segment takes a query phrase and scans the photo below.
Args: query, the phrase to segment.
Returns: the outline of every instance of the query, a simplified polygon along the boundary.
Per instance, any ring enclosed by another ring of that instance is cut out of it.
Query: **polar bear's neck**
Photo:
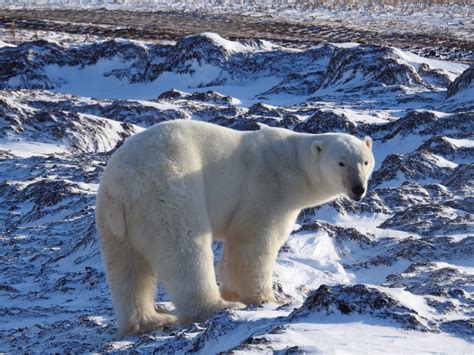
[[[295,133],[295,138],[298,148],[298,152],[299,164],[305,177],[305,183],[294,187],[299,193],[302,196],[299,202],[301,203],[301,208],[311,207],[323,204],[334,199],[339,195],[339,191],[335,191],[330,187],[333,185],[326,181],[318,157],[312,152],[312,145],[314,141],[319,141],[325,145],[329,144],[332,138],[332,134],[313,134]]]
[[[279,194],[287,206],[296,210],[312,206],[320,205],[337,197],[337,193],[330,190],[329,185],[325,181],[316,157],[312,154],[311,145],[313,141],[318,140],[324,142],[330,141],[330,135],[324,134],[318,135],[292,132],[288,130],[271,128],[265,128],[261,133],[264,138],[264,144],[259,146],[262,150],[258,154],[262,159],[259,163],[266,177],[274,180],[279,189]]]

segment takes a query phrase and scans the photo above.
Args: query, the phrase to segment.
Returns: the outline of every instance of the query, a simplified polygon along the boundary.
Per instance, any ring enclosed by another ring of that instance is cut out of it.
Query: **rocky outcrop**
[[[302,306],[293,311],[289,316],[290,320],[303,319],[309,317],[310,314],[315,314],[322,313],[322,315],[342,314],[347,315],[355,314],[360,315],[368,315],[384,319],[388,318],[406,329],[416,329],[422,331],[428,331],[431,329],[426,325],[427,320],[420,317],[416,311],[401,304],[400,302],[379,289],[360,284],[347,286],[343,285],[328,286],[323,285],[309,295]]]
[[[345,115],[337,114],[331,111],[317,110],[313,115],[303,122],[297,124],[294,128],[295,131],[302,132],[318,134],[320,133],[339,132],[355,135],[357,127],[356,124],[347,117]]]
[[[471,66],[467,69],[451,83],[447,88],[447,97],[451,97],[457,95],[465,90],[471,89],[471,92],[474,88],[474,66]]]

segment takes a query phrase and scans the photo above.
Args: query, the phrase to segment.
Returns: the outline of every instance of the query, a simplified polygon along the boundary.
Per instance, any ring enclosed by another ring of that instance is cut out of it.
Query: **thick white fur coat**
[[[102,246],[102,252],[120,331],[124,334],[140,333],[159,328],[176,320],[182,325],[204,320],[217,311],[226,308],[240,308],[247,304],[273,301],[272,274],[278,251],[287,238],[301,208],[323,204],[343,193],[358,200],[364,195],[374,162],[370,137],[363,140],[344,134],[315,135],[298,133],[283,129],[265,127],[258,131],[241,132],[202,122],[179,120],[160,124],[130,138],[111,157],[102,178],[97,199],[97,224]],[[176,308],[176,315],[156,311],[154,301],[157,280],[162,281]],[[224,249],[219,266],[220,289],[216,281],[211,245],[212,239],[224,240]]]

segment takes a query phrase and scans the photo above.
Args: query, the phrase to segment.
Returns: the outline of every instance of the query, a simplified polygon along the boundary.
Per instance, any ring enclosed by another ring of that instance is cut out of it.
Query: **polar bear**
[[[322,204],[344,194],[355,200],[361,200],[367,189],[367,182],[374,165],[371,139],[367,136],[363,141],[343,133],[315,134],[296,133],[287,129],[264,127],[260,130],[243,132],[207,123],[187,120],[177,120],[158,124],[128,139],[111,157],[102,177],[97,197],[96,216],[107,277],[121,334],[137,334],[156,329],[176,321],[183,326],[206,319],[215,312],[227,308],[241,308],[245,305],[273,301],[272,272],[278,251],[287,238],[301,209]],[[156,310],[154,302],[157,280],[162,282],[176,308],[176,315]],[[224,240],[224,248],[219,267],[220,289],[216,281],[211,244],[213,239]]]

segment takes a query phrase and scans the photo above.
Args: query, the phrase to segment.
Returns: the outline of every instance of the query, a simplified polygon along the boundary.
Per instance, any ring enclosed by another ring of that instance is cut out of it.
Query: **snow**
[[[358,46],[361,44],[354,42],[346,42],[344,43],[334,43],[334,47],[335,46],[338,48],[353,48]]]
[[[116,93],[124,85],[121,81],[112,75],[106,77],[105,74],[111,70],[121,66],[122,62],[118,56],[111,59],[101,59],[94,65],[90,65],[83,68],[78,66],[74,67],[54,65],[49,65],[45,67],[44,71],[47,76],[52,78],[56,81],[62,82],[59,92],[69,93],[79,96],[107,98],[118,98]],[[121,94],[128,96],[126,92]]]
[[[230,52],[235,52],[239,53],[248,52],[253,50],[253,48],[243,45],[241,43],[234,41],[227,40],[218,35],[218,34],[210,32],[205,32],[200,35],[202,35],[209,38],[210,39],[216,44],[221,47]]]
[[[424,143],[428,139],[422,136],[416,135],[411,135],[403,137],[395,137],[395,138],[385,142],[377,141],[373,141],[373,149],[376,163],[375,164],[375,169],[378,169],[383,161],[389,154],[393,154],[393,152],[397,152],[399,154],[403,154],[408,153],[414,150]]]
[[[47,143],[31,141],[16,141],[4,139],[0,139],[0,149],[4,149],[8,151],[17,156],[25,158],[35,156],[43,156],[53,154],[59,154],[67,152],[65,145],[60,145],[52,143]]]
[[[285,293],[296,299],[301,300],[301,294],[295,291],[304,287],[315,289],[322,284],[331,283],[350,283],[350,277],[346,272],[341,264],[341,259],[334,245],[332,240],[327,233],[303,233],[294,235],[287,241],[286,246],[291,251],[281,253],[277,261],[275,272],[279,274],[281,279],[281,283]]]
[[[440,167],[444,167],[453,169],[457,167],[459,165],[457,164],[452,162],[442,157],[437,155],[433,155],[433,157],[437,160],[436,165]]]
[[[464,139],[457,139],[445,137],[446,140],[450,143],[459,148],[462,147],[468,147],[466,148],[474,147],[474,140]]]
[[[455,352],[461,354],[469,354],[472,350],[472,344],[465,340],[445,334],[430,334],[413,331],[408,332],[398,329],[373,324],[372,320],[364,319],[357,321],[347,320],[342,316],[332,321],[328,320],[322,323],[301,323],[289,326],[283,334],[267,336],[271,342],[275,344],[275,349],[282,350],[292,346],[299,346],[301,350],[307,353],[336,354],[362,354],[373,353],[396,354],[449,354]]]
[[[474,84],[471,82],[470,86],[468,88],[464,89],[458,93],[449,98],[450,101],[456,101],[460,103],[471,103],[474,97]]]
[[[353,282],[361,283],[366,284],[370,284],[374,285],[384,283],[386,279],[389,275],[402,273],[405,270],[410,266],[410,262],[406,261],[401,261],[393,264],[389,266],[381,265],[368,269],[362,269],[354,271],[354,278]]]
[[[15,47],[15,45],[10,43],[5,42],[0,40],[0,48],[5,47]]]
[[[332,112],[346,115],[352,122],[358,123],[362,122],[363,123],[387,123],[387,119],[379,117],[378,112],[365,112],[359,109],[355,110],[348,108],[336,108],[331,108],[333,109],[327,110]]]
[[[170,103],[168,102],[155,102],[144,100],[133,100],[144,106],[153,107],[162,110],[168,110],[179,109],[180,107],[179,105]]]
[[[195,74],[180,74],[169,72],[164,73],[151,83],[140,83],[130,84],[110,74],[110,70],[120,67],[122,62],[120,58],[116,57],[109,60],[102,59],[94,65],[86,66],[82,68],[78,66],[74,67],[52,65],[45,67],[45,72],[51,77],[60,80],[64,83],[53,91],[71,94],[79,96],[109,99],[134,99],[138,100],[154,98],[163,92],[173,89],[184,91],[194,88],[206,83],[211,82],[219,76],[221,72],[220,69],[210,65],[204,65],[198,66],[194,61],[192,64],[196,69]],[[212,88],[206,87],[206,91]]]
[[[404,51],[398,48],[392,47],[393,52],[403,61],[409,64],[418,70],[420,64],[425,63],[429,65],[433,69],[439,69],[445,72],[448,76],[450,80],[454,80],[458,75],[470,66],[463,64],[453,63],[432,59],[425,58],[409,52],[410,51]]]
[[[376,286],[374,287],[386,293],[398,301],[407,308],[415,310],[420,316],[429,317],[434,313],[434,309],[427,304],[425,299],[421,296],[415,295],[400,288],[388,288],[380,286]]]
[[[279,73],[278,68],[234,77],[223,67],[189,60],[193,73],[164,72],[152,81],[130,83],[126,77],[115,77],[116,69],[129,71],[130,63],[119,53],[111,57],[86,66],[45,66],[44,73],[48,79],[62,84],[50,90],[0,90],[1,130],[0,148],[11,151],[15,158],[0,152],[0,232],[2,272],[0,276],[0,312],[3,321],[0,327],[0,351],[59,351],[102,352],[135,351],[164,353],[194,351],[198,353],[236,352],[254,353],[285,351],[305,351],[311,353],[433,353],[472,352],[472,344],[462,328],[451,330],[442,327],[448,320],[468,322],[473,309],[467,301],[473,288],[468,282],[474,271],[469,253],[472,239],[468,209],[472,192],[467,180],[464,190],[443,186],[442,181],[419,178],[416,183],[437,182],[433,185],[413,186],[414,191],[401,195],[405,174],[397,170],[396,177],[373,188],[359,205],[344,198],[313,210],[293,228],[312,227],[292,234],[279,253],[274,272],[276,295],[284,304],[271,303],[217,314],[209,321],[188,329],[174,328],[152,332],[144,336],[121,338],[116,335],[116,326],[94,225],[94,199],[102,172],[111,151],[125,138],[162,119],[190,118],[228,123],[253,122],[293,127],[306,123],[315,112],[333,113],[355,123],[358,136],[373,135],[377,171],[388,154],[410,154],[431,137],[442,137],[458,148],[473,148],[474,140],[469,130],[434,125],[434,131],[421,136],[415,128],[381,141],[389,132],[382,127],[412,113],[433,113],[437,119],[453,120],[468,108],[444,101],[445,89],[434,93],[425,87],[381,93],[375,89],[364,93],[345,91],[367,81],[363,74],[347,74],[331,87],[307,94],[265,94],[272,88],[281,87],[287,73]],[[429,331],[408,330],[394,320],[370,315],[315,312],[299,320],[288,316],[306,300],[309,292],[323,286],[349,286],[361,283],[379,292],[400,306],[408,308]],[[215,45],[231,54],[253,56],[270,53],[284,58],[283,63],[302,76],[315,68],[324,72],[329,62],[329,57],[299,64],[293,63],[291,55],[305,53],[266,42],[257,48],[210,33],[204,33]],[[382,228],[382,224],[407,208],[428,206],[440,208],[439,217],[421,221],[406,219],[402,224],[429,223],[434,231],[427,236],[420,232]],[[466,65],[430,60],[393,48],[393,54],[401,62],[417,68],[422,62],[444,71],[453,79],[465,69]],[[468,166],[448,156],[429,153],[429,164],[435,168],[457,169]],[[211,90],[233,98],[223,104],[189,99],[192,94]],[[171,89],[181,90],[185,95],[177,99],[157,99],[158,94]],[[157,294],[158,305],[173,309],[161,284]],[[67,127],[67,139],[53,139],[50,133],[56,127]],[[38,111],[49,118],[60,113],[71,113],[62,120],[37,121]],[[260,102],[266,114],[251,115],[247,108]],[[119,40],[148,50],[155,44],[148,42]],[[347,43],[335,47],[364,49],[362,44]],[[441,293],[461,290],[466,296],[446,296]],[[441,277],[446,268],[455,270],[454,276]],[[446,286],[437,297],[430,288]],[[457,226],[468,228],[445,232],[444,228]],[[383,209],[373,208],[377,197]],[[429,281],[433,274],[442,281]],[[399,103],[401,97],[412,101]],[[10,82],[21,83],[15,76]],[[226,79],[216,85],[215,79]]]

